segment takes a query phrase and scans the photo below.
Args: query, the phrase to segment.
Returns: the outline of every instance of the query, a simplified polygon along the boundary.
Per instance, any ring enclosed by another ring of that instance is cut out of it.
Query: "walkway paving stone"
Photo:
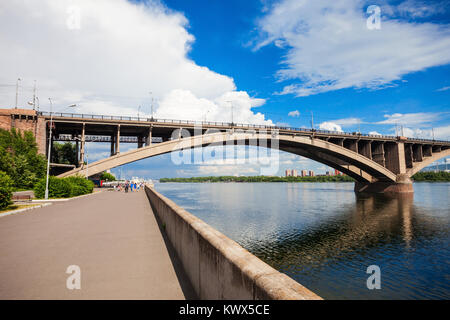
[[[144,191],[125,194],[121,192],[105,191],[95,195],[60,203],[15,215],[0,218],[0,299],[185,299],[184,294],[155,218]],[[66,280],[70,275],[65,273],[69,265],[78,265],[81,270],[81,290],[69,290],[66,286]]]

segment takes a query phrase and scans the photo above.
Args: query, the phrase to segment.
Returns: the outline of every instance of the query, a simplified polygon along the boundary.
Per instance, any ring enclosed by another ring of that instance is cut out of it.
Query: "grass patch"
[[[14,204],[7,207],[8,208],[0,209],[0,214],[2,213],[6,213],[12,211],[27,208],[32,207],[39,206],[39,204],[26,204],[22,205]]]

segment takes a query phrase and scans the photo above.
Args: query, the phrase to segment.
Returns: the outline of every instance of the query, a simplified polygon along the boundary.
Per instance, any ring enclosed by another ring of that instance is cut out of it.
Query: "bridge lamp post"
[[[204,122],[206,122],[206,118],[210,110],[206,110],[208,111],[204,114]]]
[[[233,101],[227,100],[226,102],[230,103],[231,107],[231,126],[234,126],[234,108]]]
[[[51,154],[52,140],[52,136],[53,116],[53,106],[51,98],[49,98],[50,104],[50,114],[49,133],[48,153],[46,179],[45,199],[46,200],[48,200],[48,196],[49,190],[48,191],[49,177],[49,173]],[[76,107],[76,105],[74,104],[67,107],[66,108],[72,107]]]
[[[154,102],[153,94],[154,93],[150,92],[149,93],[151,97],[151,120],[153,123],[154,119],[154,106],[153,102]]]

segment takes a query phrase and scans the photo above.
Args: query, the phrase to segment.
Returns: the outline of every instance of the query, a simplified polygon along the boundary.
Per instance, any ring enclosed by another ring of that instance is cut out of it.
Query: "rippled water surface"
[[[353,193],[353,183],[213,183],[195,184],[166,183],[154,185],[157,190],[229,237],[278,270],[285,273],[321,296],[329,299],[450,299],[450,183],[416,183],[414,198],[410,197],[359,196]],[[381,290],[367,290],[366,281],[369,276],[366,272],[368,265],[378,265],[381,269]]]

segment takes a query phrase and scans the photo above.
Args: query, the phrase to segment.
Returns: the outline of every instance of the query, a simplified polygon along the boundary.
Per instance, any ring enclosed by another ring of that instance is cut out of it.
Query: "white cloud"
[[[427,129],[420,128],[416,128],[404,127],[403,130],[403,135],[407,137],[425,139],[430,139],[443,140],[450,141],[450,125],[446,125],[448,126],[441,126],[433,128],[425,128]],[[391,131],[395,131],[395,128],[392,128]]]
[[[297,110],[295,110],[288,113],[289,118],[290,117],[298,117],[300,116],[300,112]]]
[[[335,123],[331,122],[324,122],[319,125],[319,129],[323,130],[334,131],[343,132],[342,127],[339,125]]]
[[[263,104],[266,100],[251,98],[245,91],[239,91],[227,92],[212,100],[196,97],[191,91],[177,89],[172,91],[163,98],[155,114],[156,118],[194,120],[200,120],[224,122],[231,122],[231,121],[243,123],[272,125],[272,121],[265,119],[264,115],[259,112],[255,114],[251,109],[259,106]]]
[[[376,131],[372,131],[368,133],[370,134],[369,135],[381,136],[383,134],[381,134]]]
[[[187,115],[201,119],[206,106],[213,106],[215,119],[229,110],[219,101],[223,96],[236,101],[235,122],[265,122],[263,115],[253,113],[250,109],[265,103],[264,99],[252,99],[244,92],[237,92],[233,79],[198,65],[187,56],[195,39],[187,30],[188,21],[182,14],[169,10],[157,0],[151,0],[137,5],[125,0],[60,0],[24,1],[1,1],[0,7],[0,50],[2,57],[0,61],[0,83],[9,85],[0,88],[0,106],[13,107],[15,99],[14,83],[19,76],[23,79],[19,96],[19,106],[23,106],[31,99],[33,80],[37,80],[41,109],[48,109],[48,97],[52,97],[56,110],[73,103],[79,105],[77,111],[104,114],[136,115],[138,106],[142,105],[141,114],[150,114],[150,91],[159,101],[158,115],[174,115],[173,108],[178,109],[177,118]],[[72,18],[68,9],[75,6],[80,9],[80,29],[68,28],[68,19]],[[189,109],[184,104],[183,97],[189,97]],[[181,102],[179,106],[170,105],[174,101]]]
[[[443,87],[435,91],[440,91],[438,92],[450,90],[450,86],[445,86],[447,87]]]
[[[445,12],[445,7],[449,6],[443,2],[439,3],[433,3],[428,1],[406,0],[401,3],[396,7],[391,7],[391,14],[397,14],[403,16],[415,18],[423,18],[432,16],[436,14]]]
[[[273,42],[281,40],[288,49],[286,57],[282,62],[285,66],[277,73],[280,80],[294,79],[298,81],[284,87],[281,94],[291,93],[301,97],[344,88],[363,88],[378,89],[388,86],[392,86],[406,74],[419,71],[434,66],[450,63],[450,28],[448,24],[419,23],[402,19],[386,18],[382,13],[381,30],[369,30],[366,26],[367,15],[365,9],[364,2],[353,0],[328,1],[322,0],[311,1],[307,0],[282,0],[274,5],[266,16],[261,19],[258,24],[263,38],[254,49],[258,49]],[[407,11],[410,6],[404,5],[403,12]]]
[[[362,123],[361,119],[357,118],[345,118],[343,119],[331,120],[331,122],[342,126],[346,126],[360,124]]]
[[[405,114],[397,113],[389,115],[389,114],[384,115],[385,120],[377,122],[376,124],[393,124],[410,125],[408,126],[415,125],[428,125],[434,121],[442,120],[442,116],[446,114],[442,112],[425,112],[421,113],[411,113]]]

